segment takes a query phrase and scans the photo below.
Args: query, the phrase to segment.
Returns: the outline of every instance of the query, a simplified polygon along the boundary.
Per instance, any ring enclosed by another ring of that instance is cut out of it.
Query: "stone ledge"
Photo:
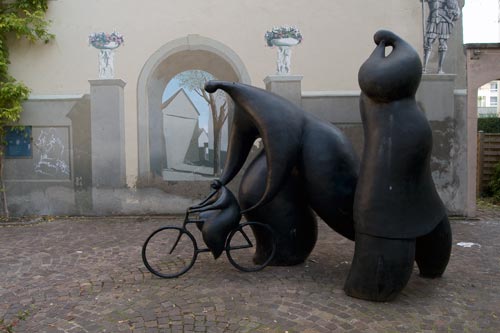
[[[269,75],[264,78],[264,83],[267,84],[271,82],[286,82],[301,81],[303,77],[302,75]]]
[[[93,86],[117,86],[124,87],[126,84],[126,82],[121,79],[95,79],[93,80],[89,80],[90,85]]]
[[[454,81],[456,77],[456,75],[454,74],[423,74],[422,77],[422,81]]]

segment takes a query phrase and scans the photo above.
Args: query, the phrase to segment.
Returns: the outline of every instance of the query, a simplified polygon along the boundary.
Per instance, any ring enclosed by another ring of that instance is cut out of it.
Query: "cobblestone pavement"
[[[179,223],[182,219],[175,217],[70,218],[28,225],[17,225],[0,227],[0,317],[9,321],[21,310],[29,310],[29,317],[15,328],[15,332],[325,332],[500,332],[500,213],[483,209],[479,220],[452,220],[454,237],[452,257],[446,273],[441,279],[431,280],[420,278],[416,270],[402,294],[392,303],[374,303],[347,297],[342,290],[353,253],[353,243],[342,238],[320,223],[320,240],[306,264],[290,267],[269,267],[257,273],[241,273],[231,266],[224,256],[215,261],[209,254],[201,254],[192,270],[179,278],[167,280],[154,277],[144,268],[140,254],[142,243],[150,232],[163,225]],[[459,242],[476,243],[470,247],[458,246]]]

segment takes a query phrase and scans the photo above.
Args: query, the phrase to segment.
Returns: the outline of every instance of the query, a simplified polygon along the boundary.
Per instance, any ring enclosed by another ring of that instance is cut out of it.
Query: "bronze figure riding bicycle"
[[[142,258],[145,265],[150,272],[162,278],[175,278],[185,273],[191,269],[200,253],[211,252],[216,260],[225,251],[230,263],[239,270],[246,272],[252,272],[261,270],[269,264],[273,258],[276,250],[276,244],[273,231],[268,225],[257,222],[248,222],[240,223],[241,215],[239,204],[231,191],[216,180],[211,184],[212,192],[200,204],[189,207],[186,211],[182,227],[174,226],[166,226],[158,229],[151,234],[144,243],[142,250]],[[187,226],[193,223],[201,233],[206,247],[199,247],[196,239]],[[265,246],[258,246],[255,240],[255,234],[270,243]]]

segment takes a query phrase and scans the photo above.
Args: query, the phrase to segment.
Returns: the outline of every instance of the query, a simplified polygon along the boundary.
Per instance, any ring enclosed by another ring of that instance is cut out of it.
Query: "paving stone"
[[[317,245],[306,263],[292,267],[269,267],[257,273],[240,273],[223,256],[215,262],[210,255],[201,253],[192,271],[176,279],[160,279],[149,273],[141,261],[141,247],[147,236],[161,226],[180,222],[179,217],[117,218],[58,218],[53,221],[28,226],[20,224],[0,228],[0,319],[13,320],[19,311],[28,310],[30,315],[16,327],[17,332],[134,332],[286,332],[500,332],[500,211],[480,208],[480,219],[470,220],[453,219],[451,224],[454,235],[452,254],[447,270],[442,278],[431,280],[419,277],[417,267],[402,294],[391,303],[374,303],[347,297],[342,291],[355,246],[320,222]],[[459,242],[475,243],[472,247],[458,246]]]

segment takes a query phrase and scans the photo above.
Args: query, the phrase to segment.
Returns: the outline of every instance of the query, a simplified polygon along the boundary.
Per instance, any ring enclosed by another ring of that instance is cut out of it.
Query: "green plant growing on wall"
[[[8,44],[16,39],[24,38],[31,42],[41,41],[47,43],[55,36],[48,32],[49,21],[45,17],[45,13],[48,9],[47,0],[0,0],[0,189],[2,192],[3,206],[5,217],[9,215],[7,204],[7,198],[3,178],[4,154],[5,138],[7,126],[14,124],[19,121],[22,110],[22,103],[28,99],[30,90],[27,86],[17,80],[9,74],[9,51]]]

